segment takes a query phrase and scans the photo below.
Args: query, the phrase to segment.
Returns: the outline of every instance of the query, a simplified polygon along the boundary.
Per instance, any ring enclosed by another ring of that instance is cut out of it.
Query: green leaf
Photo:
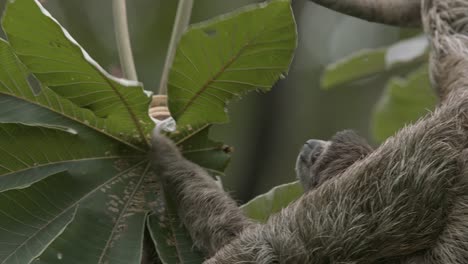
[[[0,123],[6,123],[17,122],[22,124],[0,124],[0,153],[2,153],[0,161],[0,191],[29,185],[48,176],[72,167],[88,166],[89,163],[111,160],[117,160],[122,158],[143,155],[139,150],[130,143],[101,132],[99,128],[102,123],[91,111],[78,107],[69,101],[60,97],[47,87],[43,87],[41,94],[37,96],[34,95],[26,80],[28,75],[24,67],[16,58],[7,43],[0,41],[0,105]],[[112,126],[111,121],[108,126]]]
[[[174,202],[168,194],[166,198],[157,202],[155,206],[156,210],[153,214],[149,216],[148,227],[152,238],[156,246],[157,251],[161,261],[165,264],[182,263],[201,264],[204,260],[203,255],[193,246],[193,242],[178,217]]]
[[[13,190],[0,193],[0,263],[3,264],[11,263],[18,264],[28,263],[39,255],[57,236],[61,234],[66,227],[73,219],[76,212],[77,206],[75,201],[57,190],[63,189],[59,178],[71,177],[66,173],[59,173],[43,181],[38,182],[31,187],[25,190]],[[71,190],[66,190],[73,192],[73,187]],[[39,204],[44,206],[39,207]]]
[[[333,64],[329,65],[326,69],[321,81],[321,86],[326,89],[358,79],[368,77],[372,75],[386,70],[385,61],[386,49],[378,49],[376,50],[362,50]]]
[[[49,239],[54,238],[60,224],[70,217],[71,207],[81,205],[75,216],[75,220],[45,252],[40,258],[45,263],[63,263],[62,259],[70,263],[77,261],[88,263],[103,263],[107,261],[126,263],[140,263],[144,222],[149,201],[144,200],[145,193],[157,189],[154,183],[154,175],[148,176],[148,164],[142,157],[133,158],[122,155],[102,152],[102,146],[81,141],[77,134],[49,128],[16,124],[0,124],[0,148],[3,152],[1,161],[3,172],[0,176],[0,186],[11,186],[26,187],[24,178],[37,180],[53,174],[57,171],[67,171],[66,177],[53,177],[37,183],[23,190],[12,190],[11,193],[31,193],[21,200],[16,199],[20,207],[27,208],[29,199],[38,210],[43,209],[52,219],[63,219],[58,224],[42,225],[39,232],[49,234]],[[9,257],[20,253],[23,258],[31,258],[42,251],[51,241],[46,243],[36,238],[37,233],[23,234],[28,243],[28,248],[36,248],[35,254],[24,255],[22,246],[5,253],[5,263],[18,263]],[[34,214],[28,219],[20,222],[37,221],[30,225],[39,227],[44,222]],[[9,244],[18,245],[13,237],[6,237]],[[61,206],[58,201],[70,201],[70,207]],[[96,239],[91,242],[90,233]],[[5,211],[0,204],[0,212]],[[49,210],[52,205],[56,211]],[[41,186],[39,192],[37,186]]]
[[[91,110],[101,121],[98,128],[126,141],[135,141],[147,146],[147,139],[153,124],[148,115],[148,105],[150,98],[143,90],[139,83],[118,79],[105,72],[73,39],[64,28],[60,26],[41,5],[35,1],[27,0],[16,0],[8,2],[2,25],[10,43],[16,54],[26,66],[42,83],[50,88],[60,96],[69,100],[78,107]],[[111,122],[113,126],[106,126]]]
[[[134,138],[126,137],[121,132],[117,133],[120,122],[98,117],[89,109],[82,108],[57,94],[48,87],[43,86],[39,94],[35,95],[31,86],[28,80],[34,78],[18,60],[10,46],[5,41],[0,39],[0,56],[2,59],[0,62],[0,103],[2,106],[0,109],[0,122],[8,123],[13,122],[19,122],[25,124],[68,128],[77,132],[82,138],[90,143],[95,139],[95,134],[101,134],[112,142],[117,141],[132,148],[142,150],[138,145],[142,143],[135,142]],[[100,137],[98,142],[102,142]]]
[[[129,263],[140,264],[143,245],[143,239],[146,215],[149,209],[147,207],[150,202],[145,199],[146,193],[156,190],[158,187],[150,181],[151,177],[146,177],[151,173],[144,161],[139,163],[128,164],[120,164],[120,167],[108,172],[102,171],[98,175],[95,170],[89,173],[76,176],[68,182],[60,182],[62,196],[74,198],[80,205],[74,220],[65,230],[47,249],[39,258],[38,263],[51,264],[58,263]],[[68,192],[68,187],[74,191]]]
[[[42,252],[36,263],[140,263],[146,216],[150,209],[148,205],[154,202],[146,195],[159,189],[154,175],[148,168],[146,139],[139,134],[137,126],[149,131],[151,125],[147,113],[148,97],[140,87],[123,87],[120,83],[118,89],[122,89],[123,100],[118,100],[114,103],[107,101],[110,107],[107,116],[99,105],[98,100],[117,96],[107,92],[100,85],[96,85],[96,95],[89,94],[88,100],[95,106],[81,103],[67,92],[81,93],[90,87],[86,82],[65,83],[62,87],[53,81],[58,76],[64,77],[69,68],[57,65],[46,74],[38,71],[37,65],[55,65],[46,61],[58,59],[54,55],[62,54],[58,50],[54,53],[43,49],[51,34],[58,39],[65,41],[63,33],[54,35],[58,31],[46,27],[55,26],[57,30],[62,30],[41,12],[36,2],[19,0],[10,2],[7,17],[16,22],[6,26],[10,39],[16,44],[15,52],[6,42],[0,40],[0,153],[0,191],[35,193],[36,186],[48,181],[50,176],[54,178],[54,185],[48,185],[47,193],[53,194],[53,199],[33,199],[36,210],[43,209],[57,219],[70,219],[70,211],[58,206],[55,211],[47,210],[56,201],[69,201],[75,206],[80,204],[73,221],[64,231],[63,221],[43,227],[40,233],[49,234],[43,242],[32,235],[26,235],[28,249],[35,250],[23,255],[22,248],[14,250],[14,254],[20,254],[22,258],[19,263],[27,263]],[[89,73],[93,70],[98,73],[99,69],[81,55],[71,54],[73,50],[81,52],[76,46],[65,45],[71,68],[80,65],[77,69]],[[31,20],[47,28],[43,35],[36,35],[36,30],[17,30],[29,22],[28,18],[18,21],[24,15],[31,16]],[[40,94],[34,94],[32,77],[16,55],[31,69],[42,83]],[[127,107],[137,116],[142,117],[138,125],[131,119],[129,112],[124,111]],[[63,178],[51,176],[63,172],[69,176]],[[17,244],[9,239],[6,243]],[[110,82],[119,83],[110,77]],[[31,216],[30,221],[39,221]],[[21,190],[10,190],[16,188],[26,188]],[[23,199],[21,206],[28,201]],[[52,89],[43,84],[50,84]],[[4,263],[15,263],[8,260]],[[101,91],[107,96],[102,97]]]
[[[190,126],[183,128],[179,128],[178,130],[171,134],[171,138],[176,142],[185,158],[199,165],[212,174],[212,175],[217,176],[224,175],[224,172],[230,160],[230,156],[231,148],[219,142],[216,142],[209,139],[209,132],[210,126],[206,125],[195,127]]]
[[[376,106],[373,118],[373,132],[374,138],[380,142],[392,135],[402,127],[410,123],[415,121],[435,107],[437,101],[437,97],[430,83],[426,64],[409,75],[407,79],[395,78],[389,82],[380,100]]]
[[[170,111],[180,127],[188,125],[195,126],[211,123],[222,123],[228,120],[225,108],[227,101],[251,90],[259,89],[264,91],[269,90],[282,74],[288,70],[296,44],[296,28],[289,0],[274,0],[268,2],[250,6],[226,15],[192,26],[181,39],[169,77],[168,90]]]
[[[386,48],[374,49],[365,49],[357,52],[337,62],[327,66],[321,80],[321,86],[325,89],[329,89],[336,86],[366,78],[377,74],[385,72],[403,64],[408,64],[418,62],[427,58],[428,42],[425,36],[417,36],[396,43]]]
[[[36,126],[28,126],[20,124],[0,124],[0,191],[3,191],[16,188],[24,188],[46,177],[71,168],[86,168],[95,164],[101,163],[104,165],[110,162],[109,166],[113,166],[112,163],[126,157],[119,152],[119,146],[110,144],[102,139],[101,144],[90,144],[77,134],[49,128]]]
[[[264,222],[273,214],[277,213],[282,209],[286,207],[292,202],[302,195],[303,191],[302,186],[297,182],[293,182],[295,183],[291,183],[278,186],[266,193],[258,196],[242,206],[244,213],[249,217],[256,220]]]

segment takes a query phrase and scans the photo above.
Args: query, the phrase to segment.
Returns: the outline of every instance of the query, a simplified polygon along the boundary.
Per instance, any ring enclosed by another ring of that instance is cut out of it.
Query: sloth
[[[406,126],[375,149],[351,131],[339,132],[330,141],[310,140],[305,143],[297,159],[296,171],[305,191],[301,197],[278,213],[271,216],[265,224],[252,221],[244,215],[233,199],[229,197],[201,167],[183,158],[176,146],[167,138],[157,133],[153,135],[152,159],[154,167],[166,189],[172,192],[178,205],[179,215],[195,243],[207,256],[206,264],[259,263],[311,263],[315,264],[344,263],[456,264],[468,263],[468,77],[468,43],[467,28],[468,0],[422,0],[422,22],[432,44],[430,64],[431,79],[441,99],[437,109],[413,124]]]

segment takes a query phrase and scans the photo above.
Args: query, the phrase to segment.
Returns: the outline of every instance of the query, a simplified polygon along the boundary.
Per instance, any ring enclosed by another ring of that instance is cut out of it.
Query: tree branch
[[[421,27],[421,0],[309,0],[320,5],[338,12],[359,18],[371,22],[375,22],[389,25],[409,27]]]

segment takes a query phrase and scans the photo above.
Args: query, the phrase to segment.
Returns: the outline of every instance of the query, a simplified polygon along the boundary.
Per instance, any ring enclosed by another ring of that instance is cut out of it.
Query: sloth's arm
[[[178,208],[178,213],[185,226],[186,226],[196,246],[206,253],[209,256],[213,255],[219,248],[228,243],[240,233],[245,228],[254,224],[244,216],[234,200],[218,186],[212,178],[199,166],[183,158],[176,146],[167,138],[154,132],[152,141],[153,145],[153,149],[151,158],[156,172],[161,178],[166,190],[170,192],[172,197],[175,197]]]

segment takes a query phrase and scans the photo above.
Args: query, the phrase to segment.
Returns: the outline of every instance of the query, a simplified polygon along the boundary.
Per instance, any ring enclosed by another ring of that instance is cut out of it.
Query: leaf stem
[[[124,78],[136,81],[138,79],[136,73],[134,60],[133,58],[131,44],[129,35],[127,15],[126,2],[125,0],[113,0],[113,16],[115,27],[115,31],[116,37],[120,60],[121,65],[123,72]]]
[[[159,94],[163,95],[167,94],[167,86],[170,68],[171,68],[175,55],[177,45],[182,35],[188,26],[190,21],[191,14],[192,12],[193,0],[179,0],[176,16],[174,23],[171,37],[170,41],[162,74],[159,87]]]

